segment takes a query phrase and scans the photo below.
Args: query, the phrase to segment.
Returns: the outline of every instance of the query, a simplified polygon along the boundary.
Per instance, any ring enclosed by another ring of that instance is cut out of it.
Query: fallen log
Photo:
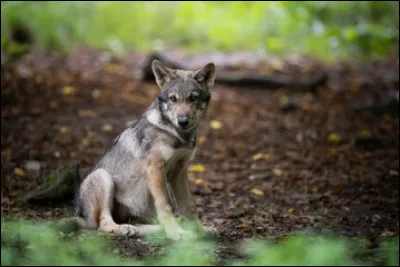
[[[243,71],[218,71],[216,78],[216,83],[234,86],[239,86],[254,87],[268,89],[274,89],[289,88],[294,91],[307,92],[315,92],[318,87],[325,84],[327,82],[328,78],[327,74],[322,71],[316,74],[308,76],[296,77],[296,78],[284,76],[276,76],[261,74],[254,74]],[[181,63],[173,61],[169,59],[165,56],[157,52],[155,52],[148,56],[142,68],[138,74],[138,78],[144,81],[151,81],[156,82],[151,67],[152,60],[158,60],[165,65],[171,68],[180,68],[178,69],[190,68]]]

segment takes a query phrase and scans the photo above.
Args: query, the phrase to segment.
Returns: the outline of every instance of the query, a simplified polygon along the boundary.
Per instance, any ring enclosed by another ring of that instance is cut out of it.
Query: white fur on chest
[[[188,148],[181,148],[175,149],[169,146],[160,146],[160,151],[166,163],[166,167],[167,171],[175,167],[178,162],[184,158],[188,159],[192,156],[193,150]]]

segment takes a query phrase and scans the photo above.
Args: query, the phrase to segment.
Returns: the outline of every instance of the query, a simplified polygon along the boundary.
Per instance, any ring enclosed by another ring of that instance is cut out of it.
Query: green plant
[[[110,252],[105,253],[110,244],[105,238],[99,235],[89,234],[85,234],[77,236],[75,232],[64,232],[50,222],[39,222],[17,221],[11,220],[6,222],[2,219],[1,234],[1,241],[2,245],[1,252],[1,266],[8,266],[12,265],[17,266],[37,265],[40,266],[66,266],[77,265],[82,266],[105,265],[122,265],[137,266],[142,264],[137,261],[123,259]]]
[[[210,266],[216,265],[216,247],[215,240],[203,238],[203,237],[175,242],[168,240],[163,236],[152,236],[147,239],[150,243],[164,246],[165,250],[162,255],[142,260],[122,258],[117,254],[112,252],[115,246],[106,235],[96,231],[80,232],[72,228],[68,228],[66,224],[55,224],[53,222],[2,219],[1,236],[2,249],[1,266],[8,266],[37,265],[41,266],[52,265],[61,266],[68,265],[91,266],[95,265],[140,266],[148,265],[161,266],[183,266],[203,265]],[[243,243],[243,249],[246,259],[242,260],[236,260],[226,263],[233,266],[244,265],[270,265],[275,266],[279,265],[322,266],[371,265],[368,261],[355,260],[354,256],[356,251],[360,252],[356,242],[343,238],[339,238],[332,235],[319,235],[308,233],[290,235],[276,243],[253,239]],[[373,256],[378,259],[381,266],[398,266],[399,246],[399,239],[397,237],[382,244],[379,248],[374,250]],[[133,238],[131,242],[136,242]]]
[[[97,48],[110,50],[117,55],[122,55],[127,48],[145,51],[173,46],[179,46],[197,51],[228,50],[262,50],[270,54],[281,55],[291,53],[311,54],[327,60],[354,57],[369,59],[383,58],[393,51],[398,52],[399,5],[397,1],[338,1],[334,2],[322,1],[282,1],[260,2],[255,1],[219,2],[214,1],[198,2],[148,2],[144,1],[126,2],[119,1],[83,2],[47,2],[1,1],[2,47],[10,41],[13,24],[23,23],[30,28],[38,46],[43,48],[67,51],[77,45],[85,45]]]

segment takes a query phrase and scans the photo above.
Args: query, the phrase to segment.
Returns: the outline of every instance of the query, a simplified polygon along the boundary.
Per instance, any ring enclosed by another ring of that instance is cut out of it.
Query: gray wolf
[[[196,213],[196,204],[190,191],[187,176],[188,161],[194,156],[197,140],[196,131],[199,123],[207,111],[216,74],[214,63],[208,63],[204,67],[194,70],[174,69],[166,67],[159,60],[154,60],[151,66],[157,85],[160,90],[158,98],[154,101],[134,124],[124,130],[120,135],[116,137],[108,148],[79,186],[75,199],[74,220],[82,227],[88,229],[97,229],[118,235],[143,236],[160,231],[164,231],[169,239],[177,240],[192,235],[192,231],[184,230],[176,220],[175,213],[179,213],[181,217],[195,223],[204,234],[218,234],[215,228],[209,228],[202,225]]]

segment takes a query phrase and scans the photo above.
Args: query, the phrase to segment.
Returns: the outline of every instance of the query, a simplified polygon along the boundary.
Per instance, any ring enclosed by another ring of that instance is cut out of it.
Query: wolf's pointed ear
[[[195,80],[200,83],[204,83],[208,90],[210,90],[214,85],[216,74],[215,64],[213,63],[209,63],[202,68],[196,71],[194,75]]]
[[[156,82],[159,88],[162,89],[165,84],[171,81],[172,77],[174,74],[172,70],[164,66],[161,62],[157,60],[153,60],[151,67],[156,80]]]

